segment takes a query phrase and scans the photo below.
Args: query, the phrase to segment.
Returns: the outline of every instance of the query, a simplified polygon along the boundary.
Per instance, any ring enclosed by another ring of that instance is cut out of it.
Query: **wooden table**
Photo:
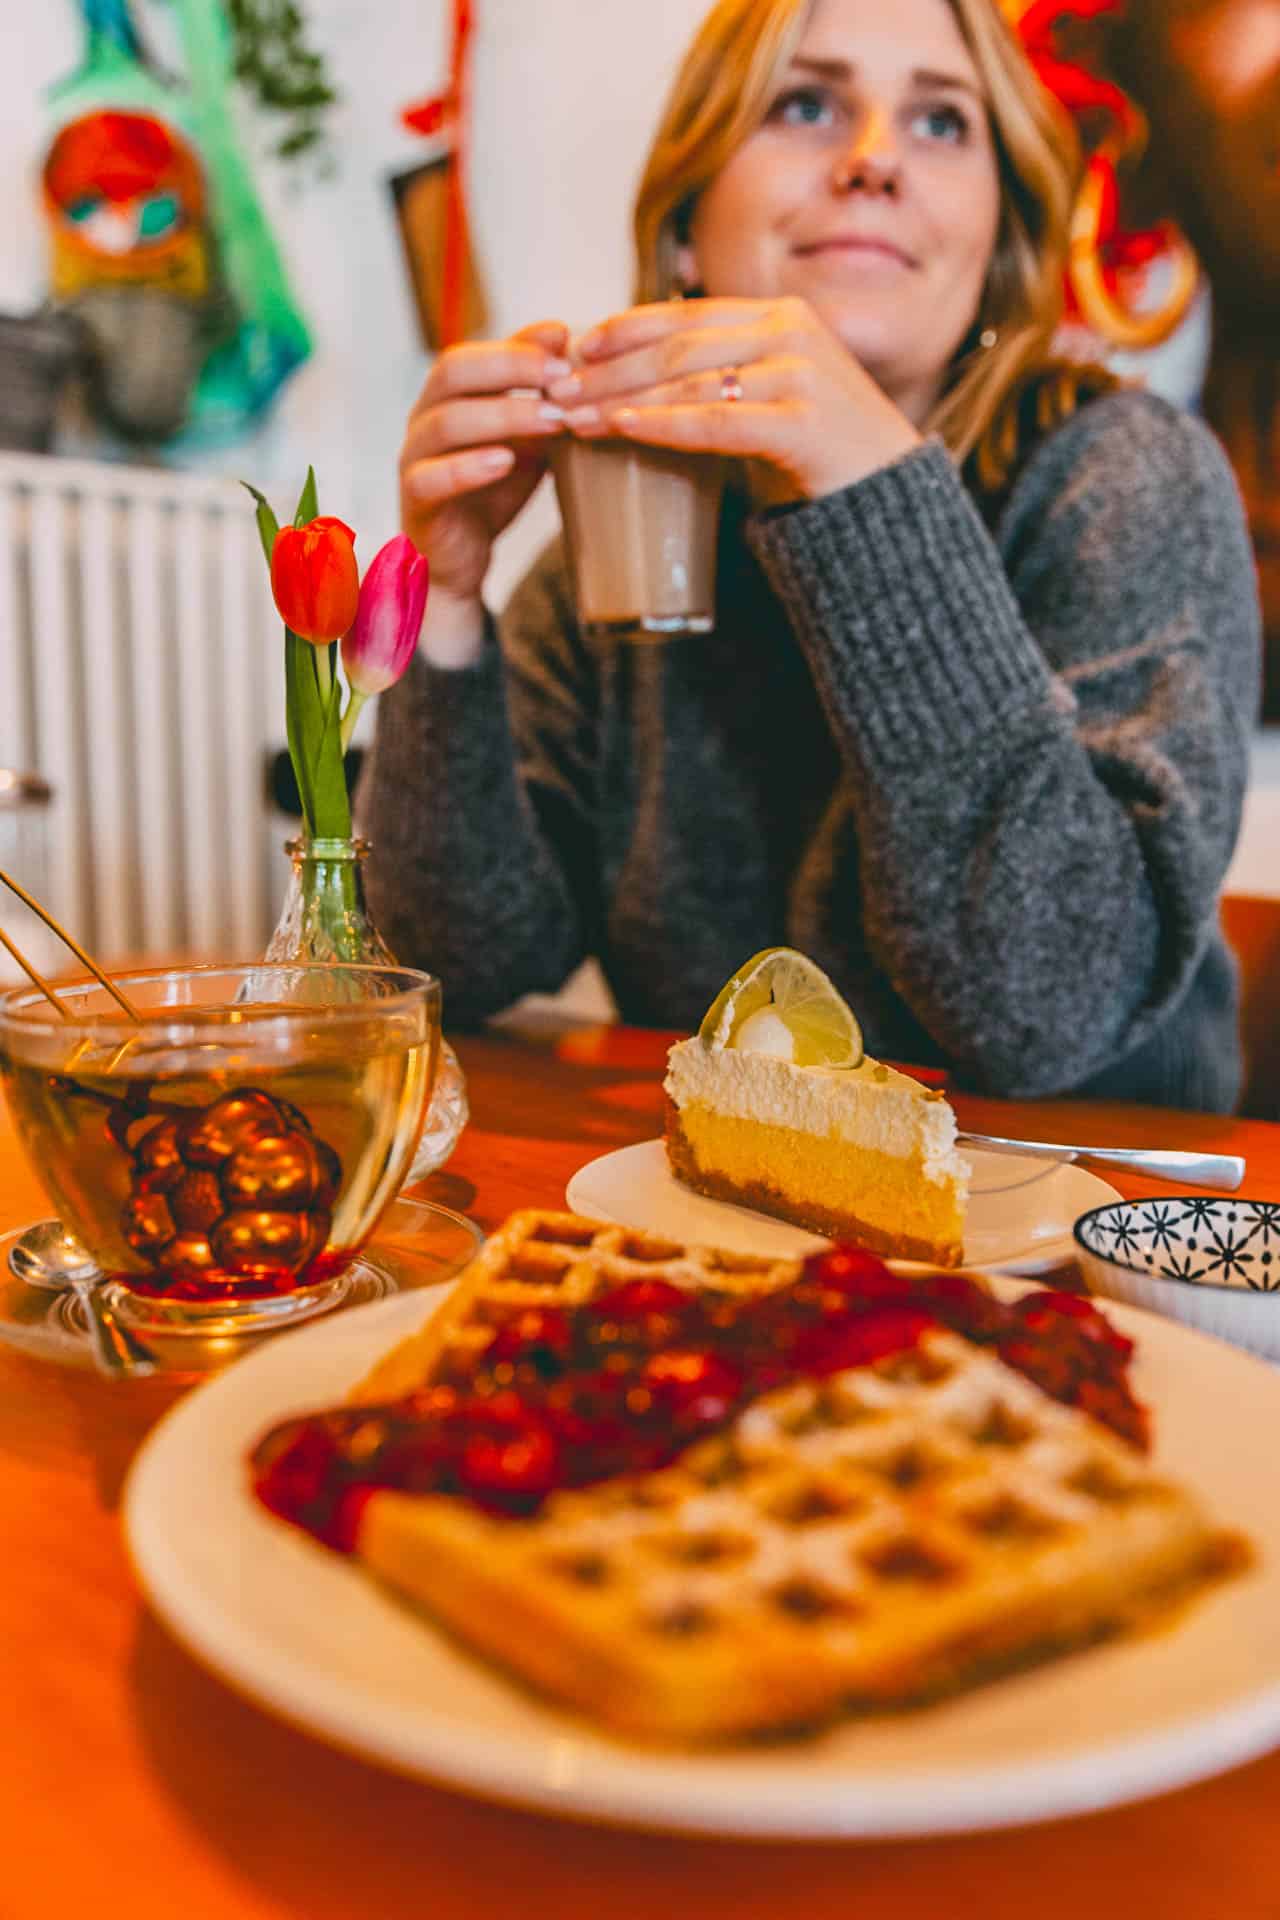
[[[386,1775],[283,1726],[206,1675],[149,1614],[131,1579],[116,1517],[122,1477],[141,1437],[175,1394],[156,1382],[115,1385],[0,1350],[0,1920],[267,1920],[455,1920],[455,1916],[702,1920],[844,1920],[891,1914],[895,1920],[1068,1920],[1149,1913],[1163,1920],[1273,1920],[1280,1911],[1280,1754],[1214,1782],[1155,1802],[1061,1825],[959,1840],[873,1845],[728,1844],[593,1829],[487,1806]],[[451,1163],[425,1190],[490,1227],[519,1204],[561,1204],[567,1177],[589,1157],[656,1132],[664,1038],[614,1028],[478,1037],[458,1047],[470,1079],[473,1120]],[[960,1098],[962,1121],[984,1131],[1221,1149],[1249,1156],[1248,1193],[1280,1200],[1280,1125],[1057,1103],[1020,1107]],[[0,1232],[39,1216],[46,1204],[0,1113]],[[1159,1191],[1148,1182],[1119,1180],[1128,1192]]]

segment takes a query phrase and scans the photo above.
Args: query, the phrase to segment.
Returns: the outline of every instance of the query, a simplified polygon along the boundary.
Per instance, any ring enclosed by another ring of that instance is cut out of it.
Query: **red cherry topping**
[[[671,1313],[684,1307],[687,1297],[683,1291],[669,1283],[657,1280],[638,1280],[624,1283],[597,1297],[592,1303],[593,1311],[603,1316],[615,1319],[639,1317],[652,1313]]]
[[[1014,1303],[1014,1311],[1026,1320],[1043,1311],[1070,1319],[1081,1320],[1100,1317],[1092,1301],[1087,1295],[1070,1293],[1059,1290],[1031,1290]]]
[[[254,1455],[255,1485],[265,1504],[335,1548],[352,1551],[369,1493],[379,1488],[463,1495],[494,1514],[531,1514],[552,1491],[657,1468],[677,1458],[695,1436],[721,1428],[748,1400],[800,1376],[820,1377],[906,1352],[939,1322],[995,1347],[1003,1358],[1053,1396],[1094,1416],[1139,1448],[1147,1443],[1146,1420],[1124,1377],[1130,1347],[1087,1298],[1036,1292],[1010,1308],[958,1273],[931,1273],[907,1280],[861,1248],[839,1247],[812,1259],[794,1286],[735,1300],[683,1291],[657,1279],[628,1281],[585,1308],[529,1307],[498,1325],[476,1371],[459,1361],[455,1385],[438,1384],[385,1407],[351,1407],[284,1425],[262,1442]],[[165,1208],[165,1195],[150,1192],[132,1204]]]
[[[465,1435],[453,1424],[427,1421],[421,1425],[391,1421],[383,1442],[363,1467],[351,1462],[352,1473],[366,1477],[369,1483],[410,1493],[427,1493],[440,1490],[453,1478],[465,1443]]]
[[[1075,1402],[1083,1412],[1111,1428],[1139,1451],[1146,1451],[1150,1445],[1150,1424],[1147,1410],[1134,1400],[1123,1380],[1117,1383],[1086,1380],[1080,1383]]]
[[[989,1298],[967,1275],[951,1272],[935,1272],[922,1277],[921,1293],[938,1306],[959,1314],[969,1312],[976,1304]]]
[[[326,1531],[326,1542],[339,1552],[354,1553],[361,1519],[369,1501],[379,1489],[370,1485],[354,1485],[344,1489],[335,1502]]]
[[[579,1485],[620,1472],[637,1471],[649,1464],[659,1464],[653,1437],[629,1412],[624,1398],[611,1378],[589,1375],[583,1385],[560,1383],[549,1394],[543,1415],[555,1439],[564,1468],[563,1485]]]
[[[508,1388],[493,1392],[478,1391],[457,1399],[455,1407],[455,1418],[464,1429],[499,1431],[514,1428],[521,1428],[528,1423],[529,1411],[520,1394]]]
[[[855,1299],[870,1300],[887,1297],[898,1298],[910,1291],[911,1282],[891,1272],[884,1261],[873,1253],[853,1245],[839,1245],[828,1251],[809,1256],[804,1267],[806,1276],[824,1289],[839,1292]]]
[[[919,1285],[920,1303],[936,1313],[939,1318],[968,1337],[980,1342],[994,1340],[1009,1329],[1011,1308],[960,1273],[938,1272],[925,1275]]]
[[[1050,1396],[1069,1404],[1074,1402],[1083,1373],[1078,1344],[1051,1343],[1032,1335],[1014,1334],[999,1342],[997,1349],[1000,1357],[1006,1364],[1023,1373]]]
[[[536,1502],[557,1486],[559,1462],[554,1438],[544,1425],[528,1422],[500,1436],[480,1435],[466,1444],[459,1466],[459,1477],[463,1487],[482,1503],[503,1506]]]
[[[919,1307],[888,1306],[876,1311],[823,1322],[805,1330],[796,1341],[793,1356],[798,1372],[820,1377],[845,1369],[865,1365],[915,1346],[925,1331],[936,1324],[934,1317]]]
[[[1133,1343],[1111,1326],[1089,1297],[1058,1291],[1030,1292],[1014,1304],[1013,1311],[1028,1329],[1035,1332],[1053,1332],[1063,1319],[1073,1322],[1076,1329],[1086,1340],[1110,1347],[1126,1357],[1133,1352]]]
[[[322,1418],[293,1420],[272,1431],[255,1451],[256,1490],[265,1505],[287,1518],[296,1519],[327,1492],[338,1453],[336,1443]]]
[[[719,1355],[710,1352],[674,1349],[654,1355],[640,1370],[639,1383],[654,1395],[655,1399],[680,1419],[701,1425],[724,1420],[741,1392],[744,1384],[742,1372]]]
[[[486,1366],[531,1357],[534,1353],[567,1356],[572,1343],[572,1327],[569,1319],[564,1313],[554,1309],[529,1308],[499,1327],[484,1354]]]
[[[437,1384],[419,1390],[396,1404],[396,1411],[404,1418],[419,1421],[444,1418],[454,1415],[459,1404],[457,1391],[450,1385]]]

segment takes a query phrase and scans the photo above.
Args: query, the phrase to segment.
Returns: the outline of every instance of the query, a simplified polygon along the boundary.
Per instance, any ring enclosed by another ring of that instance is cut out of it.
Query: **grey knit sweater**
[[[626,1021],[690,1030],[730,973],[759,947],[790,943],[816,958],[852,1003],[874,1054],[951,1068],[960,1084],[1023,1097],[1069,1091],[1223,1111],[1236,1100],[1240,1070],[1234,968],[1217,926],[1216,898],[1236,837],[1258,695],[1259,630],[1252,560],[1235,485],[1219,446],[1200,424],[1146,395],[1119,391],[1090,403],[1033,452],[989,532],[951,461],[936,441],[835,495],[759,515],[731,498],[722,523],[717,631],[655,645],[582,635],[576,624],[559,542],[526,576],[477,665],[451,672],[419,660],[381,706],[360,815],[372,841],[372,906],[394,951],[443,978],[447,1026],[474,1024],[529,991],[555,990],[587,953],[597,955]]]

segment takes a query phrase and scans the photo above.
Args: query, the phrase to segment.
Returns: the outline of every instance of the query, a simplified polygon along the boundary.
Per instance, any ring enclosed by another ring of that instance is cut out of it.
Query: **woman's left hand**
[[[820,497],[858,481],[919,445],[921,436],[804,299],[703,299],[635,307],[608,320],[578,341],[578,367],[548,387],[549,397],[566,409],[566,425],[578,437],[619,437],[658,446],[722,455],[752,462],[754,489],[770,503]]]

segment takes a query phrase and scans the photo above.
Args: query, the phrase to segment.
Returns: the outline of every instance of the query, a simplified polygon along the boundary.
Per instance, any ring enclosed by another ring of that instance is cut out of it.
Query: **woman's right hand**
[[[547,467],[545,443],[562,431],[561,412],[547,401],[544,387],[567,371],[568,327],[558,321],[538,322],[503,340],[467,342],[444,351],[434,364],[409,419],[400,458],[402,528],[431,564],[431,594],[458,603],[478,603],[495,539],[526,505]]]

